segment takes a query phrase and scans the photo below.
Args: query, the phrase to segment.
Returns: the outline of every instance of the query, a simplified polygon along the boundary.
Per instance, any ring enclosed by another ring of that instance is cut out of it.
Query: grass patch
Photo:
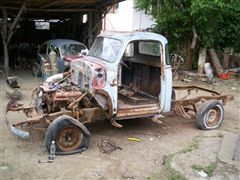
[[[185,153],[190,152],[199,148],[199,143],[197,138],[194,138],[193,141],[188,144],[188,146],[181,151],[179,152],[181,153]]]
[[[6,170],[11,168],[8,163],[5,162],[1,162],[0,167],[1,172],[2,170]]]
[[[217,163],[215,162],[210,163],[208,166],[205,167],[198,165],[195,164],[191,166],[193,170],[199,171],[203,171],[210,177],[212,177],[214,172],[217,167]]]
[[[171,167],[171,163],[173,159],[174,155],[172,154],[173,155],[169,155],[165,160],[165,161],[164,165],[160,171],[160,172],[153,174],[153,176],[149,178],[152,180],[160,180],[158,179],[165,180],[186,180],[188,179],[184,176],[178,171],[172,168]]]
[[[160,172],[158,172],[152,175],[149,179],[154,180],[160,180],[158,179],[165,180],[187,180],[187,178],[178,171],[171,167],[171,165],[174,155],[180,154],[183,153],[187,153],[195,150],[199,148],[199,143],[202,137],[204,136],[195,136],[190,143],[188,143],[184,149],[177,152],[166,157],[164,165],[161,169]],[[199,171],[203,170],[209,177],[213,176],[213,173],[217,166],[217,163],[211,163],[206,167],[202,167],[199,165],[195,165],[195,164],[191,166],[192,168],[193,169]],[[223,135],[219,134],[216,136],[220,137]]]

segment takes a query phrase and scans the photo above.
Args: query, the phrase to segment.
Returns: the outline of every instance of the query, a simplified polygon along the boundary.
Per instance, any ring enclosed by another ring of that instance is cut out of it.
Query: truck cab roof
[[[163,45],[166,44],[167,44],[167,39],[163,36],[162,35],[149,32],[137,32],[139,31],[133,32],[119,32],[113,31],[115,32],[107,31],[102,33],[97,37],[107,37],[117,39],[123,42],[128,42],[141,40],[147,40],[158,41],[162,43]]]

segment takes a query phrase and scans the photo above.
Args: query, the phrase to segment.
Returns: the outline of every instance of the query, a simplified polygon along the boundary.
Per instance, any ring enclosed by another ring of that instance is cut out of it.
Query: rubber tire
[[[40,64],[38,62],[34,62],[31,69],[32,73],[33,76],[36,77],[41,77],[42,75],[41,69],[40,68]],[[36,69],[36,71],[33,70]]]
[[[224,117],[224,109],[222,103],[218,102],[220,101],[213,100],[209,100],[209,101],[204,102],[198,110],[196,114],[196,117],[197,127],[201,129],[206,130],[217,129],[221,127]],[[220,118],[217,124],[218,125],[216,125],[212,127],[207,125],[208,124],[204,122],[207,120],[203,118],[205,118],[205,114],[210,110],[214,108],[218,108],[220,111]]]
[[[45,143],[48,150],[49,152],[51,143],[54,139],[56,146],[56,155],[67,155],[71,154],[80,153],[88,148],[90,141],[90,137],[91,135],[87,128],[81,123],[73,118],[69,116],[65,115],[62,115],[55,119],[49,126],[45,135]],[[82,132],[83,136],[82,142],[81,142],[80,146],[73,151],[65,152],[58,148],[60,147],[57,146],[56,139],[57,137],[59,132],[67,125],[77,126]]]

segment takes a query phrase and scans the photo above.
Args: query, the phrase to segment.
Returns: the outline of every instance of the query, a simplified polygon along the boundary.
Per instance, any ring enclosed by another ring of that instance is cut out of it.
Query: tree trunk
[[[192,45],[189,43],[188,43],[187,47],[186,50],[187,48],[186,59],[184,65],[184,69],[187,70],[192,70],[193,62],[194,52],[193,48],[192,50],[190,46]]]
[[[195,27],[193,25],[192,29],[193,37],[191,43],[192,44],[189,44],[188,50],[188,54],[185,64],[185,69],[188,70],[192,70],[193,60],[196,46],[198,37]]]
[[[223,67],[224,69],[228,69],[229,67],[230,52],[230,48],[225,48],[224,51]]]
[[[201,75],[199,74],[204,74],[204,66],[206,59],[206,53],[207,49],[205,48],[201,48],[199,52],[198,67],[198,74]]]
[[[223,74],[223,70],[224,71],[222,66],[219,61],[219,59],[214,49],[209,49],[208,51],[209,53],[211,62],[215,69],[218,75],[219,76],[222,72]]]
[[[191,45],[191,49],[195,50],[197,42],[198,37],[195,27],[194,26],[192,27],[193,37]]]

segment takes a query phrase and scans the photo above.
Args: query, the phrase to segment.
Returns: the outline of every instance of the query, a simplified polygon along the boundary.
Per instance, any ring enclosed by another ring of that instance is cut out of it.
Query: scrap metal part
[[[114,151],[118,149],[121,150],[122,150],[122,148],[116,145],[116,143],[112,141],[108,140],[102,140],[100,144],[98,144],[98,149],[99,147],[100,152],[109,154]]]
[[[223,105],[224,104],[229,101],[231,101],[235,98],[231,95],[221,95],[219,92],[201,87],[197,86],[174,86],[173,89],[175,91],[181,91],[181,92],[185,91],[187,95],[185,95],[185,96],[172,101],[172,109],[176,114],[185,118],[193,118],[186,112],[189,110],[193,111],[195,113],[197,112],[196,105],[196,104],[200,102],[204,102],[210,100],[217,100],[222,101]],[[188,98],[193,94],[194,91],[196,95],[199,91],[201,91],[205,93],[209,93],[212,95],[198,95],[192,98]]]
[[[15,76],[10,76],[6,78],[6,94],[8,98],[13,99],[21,99],[22,97],[23,96],[21,91],[20,88],[19,78]]]
[[[21,109],[23,105],[19,103],[18,104],[16,100],[12,100],[7,104],[6,109],[5,120],[8,127],[11,132],[16,136],[26,140],[29,140],[30,136],[29,137],[29,132],[18,129],[13,125],[11,124],[10,123],[8,119],[8,115],[7,117],[9,111],[15,110],[17,109]]]
[[[26,140],[29,139],[29,133],[17,128],[28,128],[38,130],[46,130],[49,125],[57,118],[63,115],[67,115],[71,117],[84,124],[92,122],[96,120],[107,119],[105,112],[101,108],[97,107],[92,107],[92,104],[87,108],[89,103],[87,99],[87,92],[76,91],[72,91],[68,92],[59,91],[53,93],[51,92],[49,97],[41,97],[45,98],[44,103],[50,103],[50,110],[53,109],[53,111],[46,111],[46,109],[39,108],[39,101],[36,102],[36,106],[24,107],[23,104],[18,103],[16,100],[12,100],[7,104],[6,109],[6,116],[5,118],[7,125],[12,133],[16,136]],[[11,124],[9,120],[9,112],[23,112],[26,116],[26,120],[21,121]],[[54,107],[58,108],[63,102],[67,104],[67,108],[63,109],[59,109],[56,111],[54,111]],[[79,107],[80,101],[83,105],[85,102],[84,108]],[[43,125],[43,128],[39,127],[39,125]]]

